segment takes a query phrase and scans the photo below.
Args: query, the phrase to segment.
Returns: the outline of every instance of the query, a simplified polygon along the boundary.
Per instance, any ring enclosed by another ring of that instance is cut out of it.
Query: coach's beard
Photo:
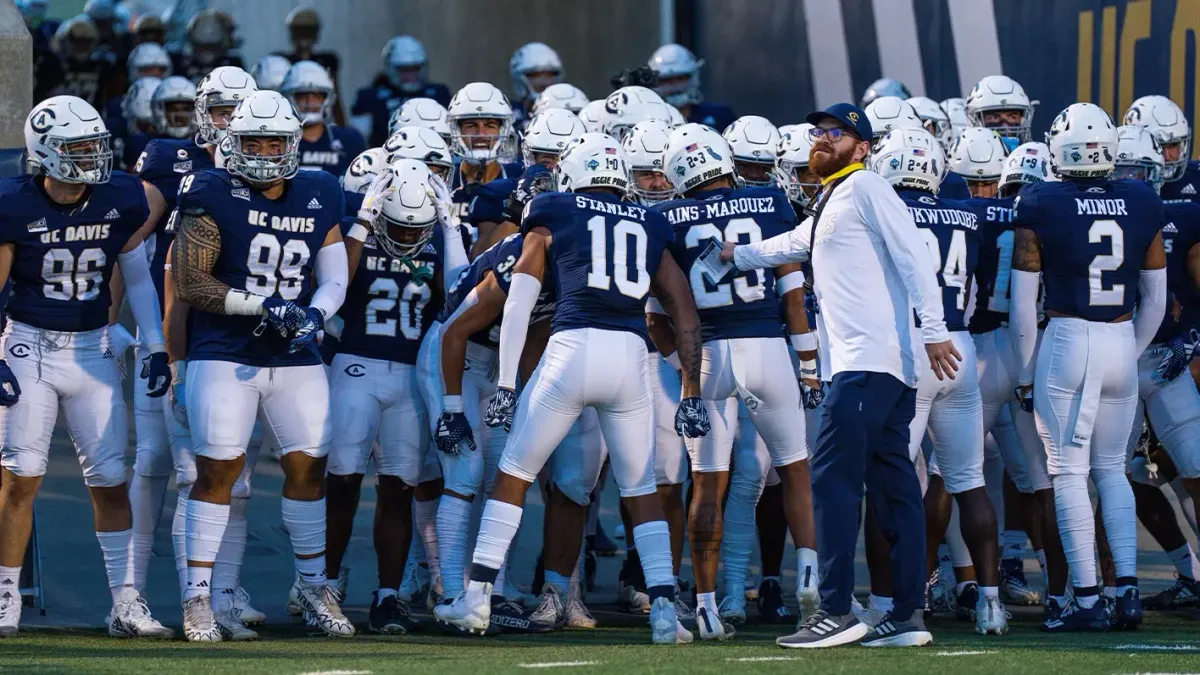
[[[847,147],[840,150],[830,144],[822,142],[814,146],[810,154],[810,170],[818,177],[822,179],[834,174],[852,163],[857,144],[851,144]]]

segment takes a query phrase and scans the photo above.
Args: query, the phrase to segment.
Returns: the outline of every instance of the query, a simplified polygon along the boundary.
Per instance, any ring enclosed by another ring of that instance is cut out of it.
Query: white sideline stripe
[[[1194,645],[1178,645],[1156,644],[1132,643],[1128,644],[1114,645],[1108,648],[1115,650],[1131,650],[1154,651],[1200,651],[1200,646]]]
[[[301,673],[298,675],[371,675],[373,671],[367,670],[330,670],[328,671],[314,671]]]
[[[812,67],[812,80],[816,108],[821,109],[838,102],[856,102],[859,98],[853,94],[845,29],[843,22],[841,0],[804,0],[805,24],[810,63],[821,65]]]
[[[913,2],[900,0],[874,0],[872,6],[875,24],[881,76],[898,80],[907,86],[913,96],[925,96],[925,82]]]
[[[941,651],[934,654],[937,656],[963,656],[986,655],[999,653],[996,651]]]
[[[601,661],[572,661],[570,662],[554,662],[532,663],[527,663],[517,664],[517,667],[524,668],[549,668],[572,667],[601,665]]]
[[[764,656],[760,657],[752,657],[726,658],[726,662],[760,662],[783,661],[787,661],[800,660],[800,657],[772,656]]]

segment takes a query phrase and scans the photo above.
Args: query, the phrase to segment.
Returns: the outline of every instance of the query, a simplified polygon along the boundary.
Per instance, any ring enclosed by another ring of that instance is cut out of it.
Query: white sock
[[[1117,577],[1135,577],[1137,573],[1137,530],[1138,524],[1132,487],[1123,471],[1100,470],[1092,472],[1092,479],[1099,494],[1102,518],[1113,559]]]
[[[1075,594],[1075,600],[1082,608],[1090,608],[1095,606],[1099,599],[1100,595],[1083,595]]]
[[[240,571],[242,565],[248,533],[247,508],[248,498],[232,497],[228,524],[213,566],[212,583],[215,598],[224,590],[235,591],[239,585]]]
[[[134,587],[140,590],[145,588],[147,572],[152,549],[154,532],[162,511],[169,476],[142,476],[134,473],[129,485],[129,497],[132,515],[133,539],[132,538]]]
[[[648,589],[661,586],[667,586],[674,590],[674,576],[668,523],[664,520],[657,520],[643,523],[634,527],[633,537],[636,542],[646,583]]]
[[[467,545],[472,503],[452,496],[443,495],[438,503],[436,519],[436,543],[445,597],[454,598],[463,588],[463,581],[467,555]],[[512,537],[511,534],[506,540],[498,562],[493,568],[498,569],[503,565],[504,554]],[[486,521],[487,506],[485,506],[484,522]],[[483,527],[481,523],[480,538],[483,533]]]
[[[742,594],[748,574],[750,560],[757,535],[755,524],[755,508],[758,498],[741,480],[730,485],[724,513],[720,556],[724,582],[725,593],[729,595]]]
[[[12,567],[8,567],[0,566],[0,588],[4,591],[13,591],[14,597],[19,585],[22,566]]]
[[[492,499],[488,499],[484,506],[472,561],[473,565],[499,571],[504,565],[509,548],[519,528],[523,512],[522,507]],[[443,586],[448,586],[449,581],[444,571],[443,576]],[[447,598],[451,596],[447,587]],[[441,521],[441,515],[439,510],[439,525]],[[462,501],[469,509],[469,504]]]
[[[325,564],[326,526],[326,503],[324,498],[313,501],[304,501],[294,500],[284,497],[281,506],[282,520],[289,534],[295,556],[295,569],[304,584],[317,585],[326,583]]]
[[[186,506],[186,531],[185,538],[186,556],[188,561],[214,563],[229,517],[230,506],[188,499]],[[200,595],[211,595],[212,567],[187,566],[184,594],[184,600]]]
[[[811,587],[816,587],[818,584],[818,560],[816,551],[809,548],[797,548],[797,558],[798,588]]]
[[[1066,559],[1069,565],[1074,587],[1089,588],[1097,585],[1095,555],[1095,532],[1092,509],[1087,487],[1087,475],[1060,475],[1052,477],[1056,515]]]
[[[1197,579],[1197,563],[1195,554],[1192,550],[1190,544],[1186,543],[1184,545],[1172,551],[1167,552],[1175,567],[1179,575],[1193,580]]]
[[[715,615],[719,615],[718,608],[715,597],[715,592],[708,592],[704,593],[696,593],[697,609],[706,609],[711,613]]]
[[[894,600],[892,597],[878,596],[870,593],[868,607],[873,610],[877,610],[884,613],[892,611],[894,607]]]
[[[1103,586],[1101,595],[1106,598],[1115,600],[1118,594],[1118,590],[1117,587],[1111,586]]]
[[[435,581],[440,577],[440,568],[438,548],[436,520],[439,503],[438,499],[424,501],[414,501],[413,509],[414,525],[414,541],[419,541],[421,554],[416,562],[425,562],[432,574]]]
[[[987,598],[985,597],[998,598],[998,587],[979,586],[980,593],[980,597]]]
[[[977,583],[973,581],[963,581],[961,582],[957,582],[955,586],[955,591],[956,595],[961,594],[964,589],[970,584]]]
[[[1021,530],[1011,530],[1007,529],[1002,532],[1001,542],[1003,547],[1002,559],[1010,559],[1014,558],[1019,559],[1023,557],[1026,538],[1026,533]]]
[[[186,507],[191,487],[186,485],[178,487],[177,501],[172,520],[171,534],[174,557],[181,597],[186,588],[187,557],[186,552]]]
[[[504,596],[508,564],[506,559],[505,564],[500,567],[497,573],[493,588],[493,595]],[[469,574],[465,576],[469,580]]]
[[[560,593],[564,593],[570,588],[570,578],[552,570],[547,569],[544,573],[545,583],[555,586]]]
[[[397,594],[397,590],[390,588],[379,588],[376,593],[376,604],[377,606],[381,605],[383,600],[388,597],[395,597]]]
[[[132,529],[113,532],[95,532],[102,551],[110,589],[126,586],[133,586],[134,581],[132,535]]]

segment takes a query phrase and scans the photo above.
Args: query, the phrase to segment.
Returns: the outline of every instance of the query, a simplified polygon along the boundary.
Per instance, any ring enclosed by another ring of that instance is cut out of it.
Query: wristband
[[[796,352],[807,351],[816,351],[818,347],[816,331],[800,334],[791,334],[790,339],[792,347]]]
[[[805,283],[805,277],[802,271],[793,271],[777,279],[775,283],[776,294],[780,297],[791,291],[803,288]]]
[[[265,297],[239,290],[231,289],[227,293],[224,304],[226,314],[231,315],[257,316],[262,314],[263,305]]]
[[[681,371],[681,365],[678,353],[678,350],[668,356],[664,357],[667,363],[671,365],[676,371]]]
[[[366,241],[369,231],[367,227],[363,225],[361,220],[357,220],[351,227],[346,236],[346,238],[355,240],[361,243]]]
[[[800,360],[801,377],[810,377],[815,378],[817,375],[817,361],[814,359]]]
[[[443,409],[445,412],[456,413],[463,413],[463,399],[461,395],[443,395]]]

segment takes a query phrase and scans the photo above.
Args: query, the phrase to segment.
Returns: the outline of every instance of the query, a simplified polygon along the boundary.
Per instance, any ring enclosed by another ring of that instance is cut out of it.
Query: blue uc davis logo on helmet
[[[53,109],[49,108],[44,108],[32,114],[30,120],[30,125],[33,130],[42,135],[55,126],[56,119],[56,115]]]

